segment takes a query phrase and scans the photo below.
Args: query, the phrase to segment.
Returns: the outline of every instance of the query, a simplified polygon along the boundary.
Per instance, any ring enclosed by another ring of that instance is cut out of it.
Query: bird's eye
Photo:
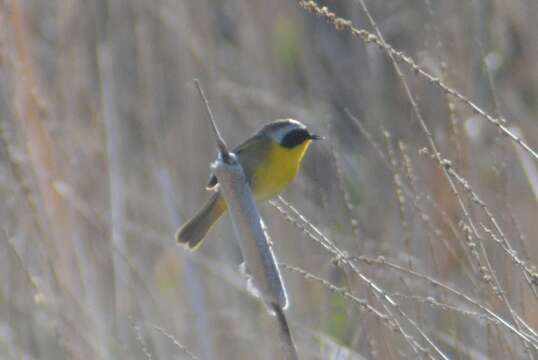
[[[310,138],[310,133],[305,129],[294,129],[287,133],[282,140],[281,145],[288,148],[293,148],[301,144],[306,140]]]

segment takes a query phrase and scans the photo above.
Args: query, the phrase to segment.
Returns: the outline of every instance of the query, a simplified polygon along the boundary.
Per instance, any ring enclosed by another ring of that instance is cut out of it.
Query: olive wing
[[[244,170],[247,181],[251,181],[256,164],[261,160],[266,158],[267,154],[271,147],[271,140],[264,136],[259,135],[255,135],[233,149],[232,152],[235,153]],[[207,186],[207,190],[214,190],[216,185],[219,183],[215,175],[211,173]]]

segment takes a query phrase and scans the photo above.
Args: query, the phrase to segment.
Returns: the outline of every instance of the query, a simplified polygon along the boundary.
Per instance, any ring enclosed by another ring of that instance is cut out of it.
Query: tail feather
[[[220,193],[214,193],[204,206],[187,222],[178,230],[175,236],[178,243],[186,246],[189,250],[194,251],[200,246],[207,233],[225,211],[226,207],[225,203]]]

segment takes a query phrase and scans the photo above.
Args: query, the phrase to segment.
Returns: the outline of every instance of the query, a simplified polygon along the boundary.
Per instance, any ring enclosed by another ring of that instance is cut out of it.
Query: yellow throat
[[[270,198],[280,192],[293,180],[297,173],[303,158],[308,148],[312,141],[307,139],[303,143],[292,148],[287,148],[275,142],[271,142],[271,148],[266,159],[258,165],[251,182],[252,190],[257,200],[265,200]]]

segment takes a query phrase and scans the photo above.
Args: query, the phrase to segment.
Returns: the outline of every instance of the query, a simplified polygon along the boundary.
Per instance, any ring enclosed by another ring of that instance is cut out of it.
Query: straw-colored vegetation
[[[295,117],[326,138],[312,146],[296,181],[280,197],[260,206],[288,291],[290,306],[286,314],[300,359],[505,359],[538,357],[538,125],[538,1],[341,0],[320,2],[288,0],[155,0],[64,1],[10,0],[0,1],[0,212],[0,359],[281,359],[281,346],[274,323],[264,305],[250,295],[239,267],[241,258],[228,217],[222,218],[200,250],[192,254],[174,244],[174,231],[208,196],[204,189],[211,161],[216,153],[215,142],[192,79],[200,78],[225,140],[234,146],[270,119]]]

